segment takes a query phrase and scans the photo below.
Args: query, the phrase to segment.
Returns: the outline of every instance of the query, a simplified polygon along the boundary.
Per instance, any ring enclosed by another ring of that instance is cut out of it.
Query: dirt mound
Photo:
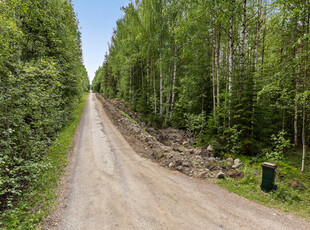
[[[233,169],[229,161],[223,160],[213,157],[213,153],[207,150],[207,148],[201,147],[196,148],[192,147],[193,141],[192,136],[188,132],[171,128],[157,130],[145,126],[144,123],[138,121],[139,116],[135,113],[125,108],[119,100],[104,98],[101,94],[96,94],[106,111],[109,117],[125,137],[135,150],[138,153],[142,156],[149,158],[157,162],[162,166],[170,169],[179,171],[187,175],[203,179],[208,178],[213,178],[217,176],[219,172],[223,172],[226,176],[230,176],[236,178],[242,178],[244,173],[237,169]],[[122,110],[127,113],[130,117],[138,122],[137,124],[132,122],[131,120],[121,113]]]
[[[167,146],[172,146],[173,142],[174,143],[181,145],[184,145],[188,147],[193,145],[193,141],[192,137],[190,133],[183,130],[179,130],[172,128],[165,129],[161,129],[157,130],[153,128],[146,128],[146,131],[151,134],[151,135],[156,137],[157,140]]]

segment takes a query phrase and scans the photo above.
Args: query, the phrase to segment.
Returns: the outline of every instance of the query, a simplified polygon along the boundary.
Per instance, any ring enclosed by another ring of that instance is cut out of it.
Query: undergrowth
[[[249,199],[265,205],[269,207],[277,208],[283,211],[293,213],[306,219],[306,220],[310,220],[310,170],[303,173],[300,172],[300,166],[301,152],[296,151],[285,155],[284,162],[279,160],[276,175],[275,183],[277,186],[277,190],[267,193],[263,192],[260,187],[262,176],[262,169],[261,164],[267,159],[261,158],[253,160],[251,157],[238,156],[246,166],[242,169],[245,175],[243,179],[226,178],[225,180],[219,180],[217,183],[228,190]],[[301,183],[305,186],[305,189],[294,188],[290,185],[294,181]],[[308,170],[310,168],[310,164],[308,163],[307,168]],[[307,160],[309,162],[309,156]]]
[[[63,128],[63,130],[59,133],[55,142],[49,147],[45,156],[42,161],[36,164],[34,170],[38,170],[36,175],[23,194],[12,208],[3,212],[0,217],[0,229],[35,229],[37,225],[52,209],[57,193],[58,182],[63,174],[67,161],[68,154],[70,151],[71,144],[74,134],[79,122],[88,94],[86,94],[82,99],[80,103],[74,112],[74,118],[72,122]]]

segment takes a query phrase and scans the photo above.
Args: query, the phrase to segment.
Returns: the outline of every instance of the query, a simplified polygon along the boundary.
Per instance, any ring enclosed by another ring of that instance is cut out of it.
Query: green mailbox
[[[270,162],[266,162],[261,165],[262,167],[262,178],[261,189],[265,192],[269,192],[276,189],[276,185],[274,184],[275,180],[275,179],[277,164]]]

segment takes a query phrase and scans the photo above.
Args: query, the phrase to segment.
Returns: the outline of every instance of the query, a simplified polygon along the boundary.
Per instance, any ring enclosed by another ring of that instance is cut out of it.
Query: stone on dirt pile
[[[207,147],[207,151],[212,152],[214,152],[214,147],[210,145]]]
[[[217,178],[220,179],[225,179],[225,174],[223,172],[219,172],[217,175]]]
[[[233,158],[229,157],[231,158],[227,158],[226,161],[232,163],[234,162]]]
[[[240,159],[235,159],[234,162],[234,166],[233,164],[232,168],[235,169],[245,166],[244,165],[241,161]]]

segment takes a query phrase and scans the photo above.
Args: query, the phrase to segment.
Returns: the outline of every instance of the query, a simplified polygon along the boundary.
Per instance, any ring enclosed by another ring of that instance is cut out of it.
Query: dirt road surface
[[[247,200],[223,189],[209,182],[191,178],[178,172],[174,172],[159,166],[147,159],[143,158],[133,151],[131,147],[109,119],[95,95],[91,93],[87,99],[75,148],[72,177],[70,183],[70,194],[67,201],[67,206],[63,211],[60,229],[69,230],[88,229],[92,230],[103,229],[212,229],[232,229],[310,229],[310,225],[303,220],[276,210],[268,208]]]

